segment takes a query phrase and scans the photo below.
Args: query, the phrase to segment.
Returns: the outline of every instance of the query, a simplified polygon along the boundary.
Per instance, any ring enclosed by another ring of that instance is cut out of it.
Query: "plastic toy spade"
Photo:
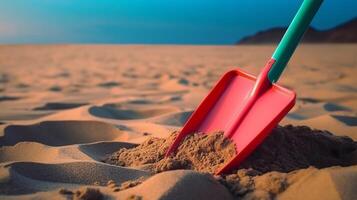
[[[227,173],[231,170],[238,167],[241,162],[268,136],[271,131],[295,104],[295,92],[289,90],[275,83],[279,78],[296,48],[300,40],[304,34],[323,0],[304,0],[301,6],[275,51],[272,57],[267,63],[258,77],[249,74],[238,69],[227,72],[219,81],[190,117],[177,137],[167,151],[166,156],[168,156],[175,151],[187,134],[198,132],[208,133],[218,131],[223,131],[225,136],[235,142],[237,154],[221,168],[215,174]]]

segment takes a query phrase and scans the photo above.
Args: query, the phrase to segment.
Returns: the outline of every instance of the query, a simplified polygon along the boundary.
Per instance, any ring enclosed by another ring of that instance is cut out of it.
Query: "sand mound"
[[[308,170],[303,170],[295,173],[291,172],[290,178],[288,178],[288,182],[289,186],[284,192],[279,195],[279,199],[283,200],[300,199],[308,200],[323,199],[350,199],[352,200],[357,199],[357,194],[356,190],[357,186],[357,166],[353,166],[349,167],[335,167],[318,170],[309,168]]]
[[[348,137],[335,136],[327,131],[313,130],[305,126],[299,126],[295,127],[290,125],[274,128],[271,134],[255,152],[241,165],[241,168],[252,168],[261,172],[276,171],[287,172],[312,166],[319,168],[323,168],[336,165],[345,166],[351,165],[357,163],[354,158],[357,147],[357,143]]]
[[[226,188],[220,184],[209,175],[207,174],[202,174],[194,171],[188,170],[176,170],[161,173],[153,176],[149,178],[141,184],[135,187],[124,190],[117,193],[118,197],[125,199],[129,197],[134,194],[138,196],[142,196],[142,199],[155,199],[168,200],[191,199],[199,199],[222,200],[228,200],[233,199],[232,196]]]
[[[153,164],[152,169],[153,171],[158,172],[177,169],[193,169],[202,172],[209,172],[213,173],[226,162],[232,158],[236,154],[235,149],[235,145],[223,136],[223,133],[214,133],[206,135],[196,133],[188,136],[185,139],[174,154],[167,158],[163,158],[166,152],[168,147],[176,136],[176,132],[166,139],[151,138],[135,148],[131,149],[122,149],[115,153],[105,160],[106,162],[122,166],[138,166],[146,164]]]
[[[20,143],[19,143],[14,146],[5,146],[0,149],[0,162],[15,161],[34,161],[39,162],[43,161],[47,162],[54,161],[58,158],[58,149],[47,148],[49,147],[47,146],[42,144],[30,142],[22,142]]]
[[[137,147],[129,149],[125,148],[120,149],[119,151],[115,152],[103,161],[105,162],[121,166],[139,166],[147,164],[151,164],[157,162],[163,158],[168,147],[175,137],[177,135],[173,134],[168,138],[164,139],[151,137]]]
[[[354,154],[357,148],[357,143],[347,137],[343,137],[335,136],[326,131],[314,130],[304,126],[294,127],[290,125],[283,127],[278,127],[273,130],[271,134],[255,152],[242,164],[240,168],[251,168],[262,173],[273,171],[287,172],[312,166],[321,168],[338,165],[347,166],[355,163]],[[153,170],[156,172],[178,169],[192,169],[203,172],[209,172],[213,173],[217,168],[227,162],[236,154],[234,145],[224,138],[222,134],[211,134],[207,135],[197,134],[193,134],[186,137],[179,147],[175,154],[169,158],[164,158],[164,154],[175,136],[174,134],[166,139],[151,138],[146,141],[137,147],[132,149],[122,149],[116,152],[109,157],[106,162],[122,166],[138,166],[148,164],[153,164]]]
[[[271,134],[263,143],[240,167],[240,169],[234,171],[230,174],[219,176],[215,176],[216,180],[225,186],[236,197],[251,199],[271,199],[276,197],[280,193],[284,192],[289,185],[294,181],[294,177],[302,177],[304,172],[297,171],[291,172],[290,171],[311,167],[305,173],[310,174],[317,171],[317,168],[323,168],[337,165],[346,166],[352,165],[357,163],[356,157],[357,143],[347,137],[335,136],[326,131],[315,130],[302,126],[295,127],[288,125],[289,126],[275,128]],[[174,138],[177,134],[172,134],[169,138],[165,139],[151,138],[140,145],[132,149],[122,149],[114,153],[105,162],[122,166],[142,166],[155,172],[158,172],[177,169],[192,169],[201,172],[208,172],[213,173],[220,166],[225,163],[236,154],[234,144],[227,139],[224,139],[222,134],[216,133],[207,135],[195,134],[187,136],[173,156],[164,159],[164,154]],[[138,182],[135,186],[142,182]],[[301,174],[296,175],[297,172]]]
[[[283,192],[293,181],[295,172],[289,172],[291,171],[311,167],[307,171],[311,173],[318,170],[309,166],[319,168],[323,168],[337,165],[346,166],[352,165],[357,163],[356,157],[357,143],[347,137],[335,136],[326,131],[315,130],[302,126],[295,127],[288,125],[288,126],[275,128],[271,134],[255,152],[241,165],[239,169],[222,176],[216,176],[216,179],[228,189],[234,196],[249,199],[270,199],[275,198],[278,194]],[[174,138],[175,134],[166,139],[151,138],[140,145],[132,149],[122,149],[116,152],[109,157],[106,162],[122,166],[142,166],[155,172],[158,172],[177,169],[193,169],[200,172],[208,172],[212,173],[220,166],[225,163],[235,155],[235,145],[218,133],[206,135],[198,134],[194,134],[187,136],[173,156],[164,159],[164,154]],[[298,178],[302,175],[296,175]]]

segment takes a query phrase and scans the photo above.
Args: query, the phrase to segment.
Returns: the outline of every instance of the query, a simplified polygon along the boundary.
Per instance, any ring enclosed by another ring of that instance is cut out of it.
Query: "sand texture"
[[[209,164],[207,170],[188,165],[193,159],[184,153],[178,159],[164,160],[162,155],[172,132],[179,130],[195,108],[223,73],[238,66],[244,70],[256,75],[274,50],[274,45],[250,46],[127,46],[105,45],[24,45],[0,46],[0,199],[160,199],[164,200],[197,199],[357,199],[357,153],[356,149],[357,127],[357,45],[303,45],[299,47],[279,82],[283,86],[294,89],[297,93],[296,105],[267,139],[242,165],[240,169],[222,176],[212,176]],[[121,163],[104,163],[105,160],[121,151],[132,152],[150,140],[154,144],[160,144],[146,150],[142,161],[126,159]],[[153,170],[152,165],[157,161],[165,166]],[[185,153],[198,152],[191,149]]]
[[[229,139],[224,137],[223,133],[211,133],[207,134],[199,133],[193,133],[187,136],[182,142],[176,151],[166,158],[165,154],[172,143],[177,134],[176,132],[164,139],[156,138],[150,138],[135,148],[128,149],[124,148],[114,153],[104,160],[104,162],[120,166],[135,167],[144,167],[156,173],[164,171],[179,169],[187,169],[214,174],[222,166],[233,158],[236,154],[236,148],[234,142]],[[150,166],[144,166],[149,164],[153,164]]]
[[[299,126],[295,127],[289,125],[275,128],[269,136],[255,152],[244,161],[238,169],[226,174],[213,176],[222,184],[237,198],[259,198],[262,196],[267,199],[274,198],[280,193],[287,189],[289,174],[284,173],[306,168],[325,168],[333,166],[349,166],[357,164],[356,156],[357,148],[357,143],[350,138],[345,136],[335,136],[326,131],[313,130],[304,126]],[[208,134],[196,133],[186,136],[177,150],[168,157],[163,156],[177,134],[173,133],[166,139],[150,138],[138,146],[130,149],[123,148],[104,159],[106,163],[127,167],[139,167],[157,173],[165,171],[181,169],[192,170],[213,175],[221,167],[236,155],[236,147],[232,141],[224,137],[222,133],[212,133]],[[126,184],[127,188],[134,186],[144,181],[139,179]]]

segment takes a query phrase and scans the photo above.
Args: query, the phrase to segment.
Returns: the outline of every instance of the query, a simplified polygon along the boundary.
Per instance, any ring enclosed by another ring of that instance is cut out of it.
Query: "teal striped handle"
[[[293,20],[289,26],[278,46],[275,51],[272,57],[275,61],[275,62],[269,72],[268,77],[271,83],[273,83],[277,81],[292,55],[305,32],[308,28],[314,16],[318,10],[323,0],[304,0]]]

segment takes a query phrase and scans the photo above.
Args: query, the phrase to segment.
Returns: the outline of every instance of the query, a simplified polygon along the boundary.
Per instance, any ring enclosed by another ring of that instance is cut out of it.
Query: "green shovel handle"
[[[308,28],[314,16],[318,10],[323,0],[304,0],[293,20],[289,26],[278,46],[275,51],[272,57],[275,61],[275,62],[269,72],[268,77],[271,83],[276,82],[279,78],[282,72],[286,66],[290,58],[294,52],[298,44],[305,32]]]

